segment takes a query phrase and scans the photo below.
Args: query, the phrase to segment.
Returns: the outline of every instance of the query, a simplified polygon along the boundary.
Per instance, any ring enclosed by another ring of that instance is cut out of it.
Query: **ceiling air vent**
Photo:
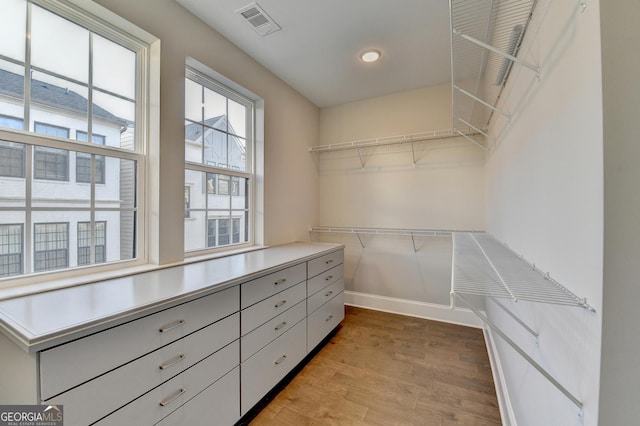
[[[281,28],[257,3],[252,3],[235,11],[244,17],[255,31],[262,36],[265,36],[281,29]]]

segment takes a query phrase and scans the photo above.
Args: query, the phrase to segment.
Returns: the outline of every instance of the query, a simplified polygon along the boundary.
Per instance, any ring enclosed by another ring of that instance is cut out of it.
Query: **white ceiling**
[[[319,107],[325,107],[417,88],[450,82],[450,39],[448,2],[444,0],[257,0],[258,5],[283,28],[262,38],[236,11],[254,0],[176,0],[182,5],[259,62]],[[375,48],[382,51],[382,59],[373,64],[362,63],[358,53],[368,48]]]

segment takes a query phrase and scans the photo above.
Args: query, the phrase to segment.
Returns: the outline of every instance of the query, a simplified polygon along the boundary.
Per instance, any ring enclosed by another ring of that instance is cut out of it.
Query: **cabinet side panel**
[[[4,405],[9,404],[37,404],[37,375],[36,356],[25,352],[3,334],[0,334],[0,356],[3,365],[0,369],[0,404]]]

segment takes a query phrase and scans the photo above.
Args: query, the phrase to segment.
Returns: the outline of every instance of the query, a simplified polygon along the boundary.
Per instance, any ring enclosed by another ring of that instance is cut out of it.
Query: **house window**
[[[14,177],[23,178],[25,175],[25,148],[24,144],[16,143],[12,142],[0,141],[0,176],[9,177]]]
[[[226,246],[232,244],[236,244],[240,242],[241,229],[240,228],[241,218],[211,218],[207,220],[207,246],[209,247]]]
[[[146,200],[146,138],[149,121],[145,96],[149,92],[148,77],[150,46],[143,41],[147,37],[142,32],[132,35],[112,24],[114,18],[108,11],[98,18],[74,2],[47,0],[12,0],[3,4],[1,21],[12,25],[2,25],[0,51],[0,230],[22,228],[21,267],[11,269],[12,276],[68,268],[107,261],[105,247],[112,247],[108,261],[146,262],[145,245],[137,241],[146,231],[145,216],[137,200]],[[17,253],[1,253],[15,259]]]
[[[39,272],[65,268],[69,266],[68,245],[68,223],[36,223],[34,226],[34,271]]]
[[[200,72],[187,66],[185,84],[185,181],[198,183],[202,188],[194,186],[191,193],[190,211],[193,220],[185,223],[185,252],[193,252],[215,247],[252,243],[250,235],[252,219],[251,203],[254,178],[254,168],[252,163],[253,147],[254,107],[253,102]]]
[[[91,183],[91,161],[92,155],[90,154],[80,152],[76,154],[76,182],[87,183]],[[101,155],[95,155],[95,183],[100,184],[105,184],[105,156]],[[104,146],[106,137],[103,135],[98,135],[94,134],[92,137],[92,143]],[[88,136],[86,132],[80,131],[76,131],[76,140],[86,142]]]
[[[91,222],[79,222],[77,231],[78,245],[78,265],[88,265],[96,263],[102,263],[106,262],[106,231],[107,221],[101,221],[99,222],[95,222],[94,242],[91,241]],[[91,262],[91,247],[94,246],[94,255],[95,261]]]
[[[0,277],[4,277],[22,274],[23,268],[23,224],[0,224]]]

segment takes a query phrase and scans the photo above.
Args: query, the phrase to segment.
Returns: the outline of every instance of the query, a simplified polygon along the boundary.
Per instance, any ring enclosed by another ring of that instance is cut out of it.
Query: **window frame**
[[[204,197],[208,200],[208,196],[229,197],[231,206],[228,210],[228,215],[220,216],[221,210],[207,207],[198,209],[192,207],[190,211],[199,211],[204,213],[203,231],[206,236],[204,248],[185,250],[185,258],[247,247],[255,246],[256,214],[255,210],[256,184],[257,177],[255,157],[256,153],[256,101],[222,83],[217,77],[190,66],[188,60],[185,70],[185,81],[189,79],[229,99],[246,107],[245,126],[245,158],[246,170],[226,164],[218,164],[211,161],[206,161],[203,154],[203,163],[198,163],[185,160],[185,171],[203,172]],[[209,227],[210,220],[216,220],[216,244],[219,240],[218,219],[229,219],[229,244],[210,246]],[[233,243],[233,227],[234,219],[239,219],[244,214],[246,241]],[[246,209],[233,209],[233,197],[244,197],[246,201]],[[249,183],[245,185],[244,194],[240,191],[239,184],[243,178]],[[227,181],[227,191],[221,191],[220,181]],[[197,123],[185,117],[185,123]],[[233,182],[238,182],[237,191],[233,186]],[[210,174],[213,181],[209,186]],[[203,142],[202,150],[206,149]]]
[[[134,177],[136,184],[134,193],[135,203],[132,208],[122,207],[119,211],[132,213],[134,222],[134,245],[132,257],[103,264],[89,266],[96,272],[116,271],[128,266],[133,267],[149,263],[147,238],[150,219],[146,215],[149,186],[147,175],[147,155],[151,142],[150,129],[160,123],[149,113],[150,107],[149,97],[157,97],[157,82],[152,80],[152,76],[159,64],[158,60],[152,59],[151,52],[159,49],[158,39],[138,28],[124,21],[120,17],[100,6],[82,5],[54,0],[26,0],[27,16],[30,16],[32,6],[38,6],[89,31],[91,38],[94,34],[133,52],[135,56],[135,92],[133,96],[135,130],[132,140],[133,147],[105,146],[36,133],[33,119],[30,114],[30,79],[25,79],[25,94],[22,100],[23,117],[13,117],[23,120],[23,128],[0,127],[0,140],[24,145],[24,176],[11,178],[25,180],[28,194],[35,178],[32,165],[37,147],[65,150],[91,155],[91,168],[95,170],[95,157],[102,156],[135,162]],[[0,279],[0,288],[40,283],[44,278],[34,269],[34,213],[53,209],[33,205],[32,199],[26,196],[25,207],[3,207],[2,211],[24,211],[24,221],[23,274]],[[29,75],[30,70],[41,71],[55,77],[59,77],[73,81],[72,77],[58,75],[31,65],[28,54],[24,59],[14,59],[0,55],[0,60],[23,67],[25,77]],[[62,280],[89,274],[86,268],[74,265],[63,269],[47,272],[47,281],[51,280],[51,274]],[[101,211],[93,194],[90,207],[58,207],[54,211],[87,211],[92,222],[96,221],[96,213]],[[93,127],[96,117],[92,112],[94,104],[89,96],[86,133],[93,136]],[[110,92],[92,84],[90,79],[87,87],[105,94]],[[67,164],[67,176],[72,166]],[[96,184],[92,175],[92,186]],[[34,125],[33,131],[28,127]],[[38,224],[43,222],[38,218]],[[74,250],[72,245],[68,250]]]

